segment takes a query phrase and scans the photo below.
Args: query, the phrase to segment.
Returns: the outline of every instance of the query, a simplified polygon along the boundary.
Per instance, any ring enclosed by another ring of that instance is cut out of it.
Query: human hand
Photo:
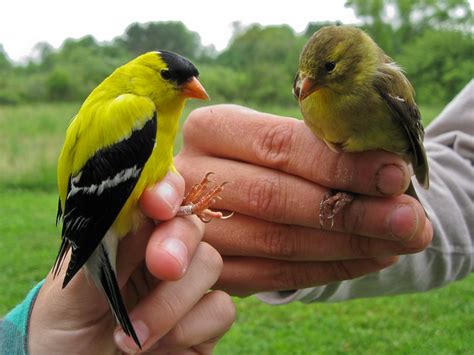
[[[357,277],[380,270],[396,262],[399,255],[419,252],[428,246],[432,238],[432,227],[421,206],[414,198],[402,194],[408,187],[410,176],[407,164],[396,155],[382,151],[358,153],[334,153],[312,134],[302,121],[258,112],[243,107],[231,105],[219,105],[198,109],[191,113],[184,126],[184,147],[175,160],[178,169],[185,179],[188,186],[198,181],[205,171],[213,171],[220,181],[230,181],[223,193],[224,198],[215,204],[216,208],[235,211],[234,217],[225,221],[216,221],[207,225],[204,239],[223,255],[224,269],[215,287],[237,295],[244,296],[263,291],[290,290],[310,287]],[[332,229],[322,229],[319,220],[319,202],[329,189],[345,190],[358,194],[352,203],[339,212]]]
[[[170,173],[166,178],[151,189],[145,191],[140,200],[141,209],[149,218],[143,220],[138,230],[124,238],[119,245],[117,261],[118,279],[132,321],[144,351],[155,353],[171,353],[184,350],[199,353],[210,353],[220,337],[230,328],[235,316],[235,308],[229,296],[221,291],[208,292],[209,288],[215,283],[222,269],[222,259],[215,249],[201,240],[204,232],[203,225],[194,216],[173,218],[183,198],[184,180],[179,175]],[[28,341],[30,354],[77,353],[105,354],[138,351],[134,342],[117,326],[104,296],[86,276],[82,269],[65,289],[61,288],[65,267],[54,280],[50,272],[40,291],[34,305],[30,320]],[[163,221],[157,227],[150,218]]]

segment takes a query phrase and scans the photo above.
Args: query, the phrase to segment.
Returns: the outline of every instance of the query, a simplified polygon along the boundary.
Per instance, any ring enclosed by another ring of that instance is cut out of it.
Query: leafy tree
[[[12,64],[9,59],[7,54],[2,44],[0,44],[0,72],[5,72],[12,69]]]
[[[48,91],[48,95],[51,99],[56,100],[70,100],[73,92],[73,85],[68,71],[61,68],[57,68],[48,75],[46,84]]]
[[[404,45],[416,36],[420,35],[423,31],[431,29],[455,29],[463,31],[469,31],[472,17],[472,11],[468,0],[346,0],[345,6],[353,8],[356,15],[364,21],[364,27],[371,35],[381,47],[391,54],[395,55],[401,52]]]
[[[286,25],[264,27],[254,24],[234,35],[229,47],[217,58],[217,62],[234,70],[245,73],[248,80],[241,89],[240,99],[250,102],[281,104],[294,104],[291,89],[293,78],[297,68],[299,54],[305,41],[303,37],[297,36],[292,28]]]
[[[187,57],[195,59],[201,54],[202,48],[201,41],[199,35],[195,32],[190,31],[182,22],[171,22],[152,22],[143,24],[139,23],[135,23],[129,26],[124,33],[117,41],[122,43],[127,50],[135,56],[143,53],[149,51],[161,49],[177,52]]]
[[[403,53],[398,59],[399,63],[404,67],[417,92],[418,101],[425,103],[434,104],[446,103],[454,97],[472,78],[474,74],[474,63],[471,56],[474,52],[474,43],[470,35],[457,31],[451,31],[429,30],[406,45]]]

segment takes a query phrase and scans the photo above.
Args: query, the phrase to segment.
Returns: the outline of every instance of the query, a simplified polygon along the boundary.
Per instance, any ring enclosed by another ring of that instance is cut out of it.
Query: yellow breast
[[[355,97],[347,95],[338,95],[329,89],[320,89],[306,99],[301,104],[301,109],[305,122],[317,137],[323,140],[332,148],[339,147],[344,151],[353,152],[382,149],[400,154],[404,153],[410,145],[407,138],[400,124],[393,118],[392,114],[384,102],[378,97],[359,100]]]

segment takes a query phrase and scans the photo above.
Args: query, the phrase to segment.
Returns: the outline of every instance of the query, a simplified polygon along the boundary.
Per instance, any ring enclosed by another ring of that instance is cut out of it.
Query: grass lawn
[[[458,354],[472,353],[474,346],[473,332],[474,318],[474,275],[466,279],[443,288],[426,293],[385,298],[365,299],[335,304],[291,305],[275,307],[266,306],[253,298],[235,299],[238,307],[238,321],[217,347],[216,354],[267,354],[350,353],[377,354],[381,353]],[[77,104],[57,104],[53,105],[33,105],[14,107],[0,107],[0,271],[0,316],[4,314],[23,298],[28,290],[45,276],[52,264],[59,245],[58,232],[54,224],[57,200],[55,189],[55,163],[69,119],[78,108]],[[270,112],[298,116],[297,110],[290,109],[266,108]],[[421,108],[428,118],[434,117],[440,110]]]

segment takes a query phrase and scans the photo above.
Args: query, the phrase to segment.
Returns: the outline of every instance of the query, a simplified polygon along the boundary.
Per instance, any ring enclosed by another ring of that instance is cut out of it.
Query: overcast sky
[[[92,0],[61,1],[47,0],[2,0],[0,11],[0,41],[10,58],[16,61],[20,61],[30,54],[34,45],[41,41],[47,42],[58,48],[66,38],[79,38],[90,33],[99,41],[109,40],[123,33],[128,25],[134,22],[165,21],[181,21],[191,30],[199,33],[204,45],[214,44],[219,51],[225,48],[232,34],[232,22],[239,21],[244,24],[259,23],[265,25],[287,23],[298,32],[303,31],[308,23],[313,21],[331,21],[340,20],[345,23],[356,23],[357,21],[352,10],[344,7],[345,0],[318,1],[314,0],[276,0],[272,1],[246,0],[229,1],[221,0],[196,0],[192,1],[182,0]]]

